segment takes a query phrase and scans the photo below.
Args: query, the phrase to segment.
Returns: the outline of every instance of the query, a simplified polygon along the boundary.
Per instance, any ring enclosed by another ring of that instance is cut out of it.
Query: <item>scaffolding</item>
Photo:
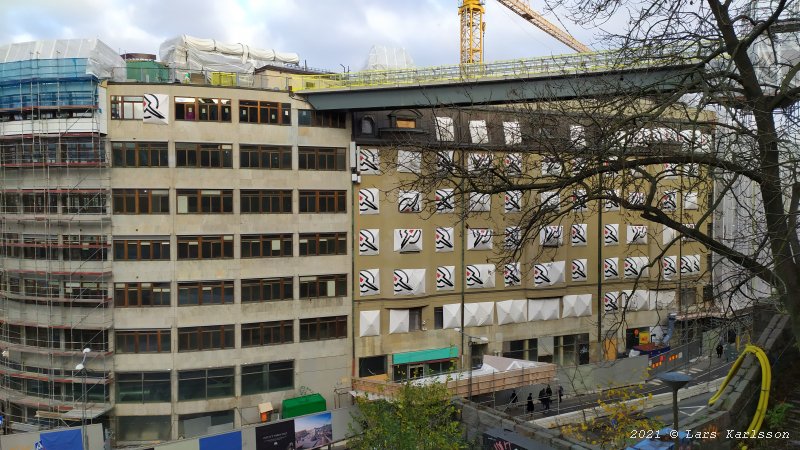
[[[109,248],[111,238],[110,179],[104,115],[105,89],[100,78],[92,73],[92,57],[39,59],[33,52],[27,59],[0,63],[0,253],[0,346],[2,353],[0,364],[2,408],[13,429],[24,430],[48,428],[66,421],[95,417],[110,409],[111,353],[109,339],[113,316],[110,303],[111,267]],[[75,367],[81,360],[84,348],[91,349],[85,371],[78,372]]]

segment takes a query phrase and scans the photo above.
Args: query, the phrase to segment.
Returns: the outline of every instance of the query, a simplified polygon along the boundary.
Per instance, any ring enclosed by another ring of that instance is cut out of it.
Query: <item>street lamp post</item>
[[[484,343],[488,342],[488,338],[484,336],[478,337],[472,336],[466,333],[460,328],[456,327],[455,330],[463,335],[469,339],[468,343],[469,347],[469,351],[468,362],[469,366],[468,379],[468,394],[467,398],[471,401],[472,393],[472,385],[473,363],[473,345],[479,342]]]
[[[676,440],[675,448],[679,448],[680,442],[679,415],[678,404],[678,390],[687,384],[692,378],[687,374],[676,372],[665,372],[657,377],[673,390],[673,416],[675,435],[675,442]]]
[[[83,357],[81,362],[75,368],[82,376],[82,393],[83,405],[81,417],[81,423],[82,445],[84,450],[88,450],[88,446],[86,428],[86,417],[87,399],[86,386],[87,380],[86,359],[91,350],[91,349],[87,347],[82,350]]]

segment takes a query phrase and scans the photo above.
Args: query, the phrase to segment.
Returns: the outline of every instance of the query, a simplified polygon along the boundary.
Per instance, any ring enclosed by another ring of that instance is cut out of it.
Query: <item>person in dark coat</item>
[[[511,396],[510,400],[513,407],[517,407],[516,406],[518,402],[518,396],[515,390],[512,390]]]
[[[527,396],[526,411],[528,413],[533,413],[534,411],[534,404],[532,394],[533,393],[529,393],[528,398]]]
[[[544,388],[539,391],[538,398],[539,401],[542,405],[544,411],[546,408],[546,395],[545,390]]]
[[[716,352],[718,356],[718,358],[721,358],[723,353],[724,348],[723,347],[721,343],[719,343],[716,348]]]
[[[563,399],[564,389],[562,385],[559,385],[558,390],[559,405],[561,402],[562,404]]]
[[[552,398],[553,392],[550,385],[548,384],[546,388],[545,395],[545,409],[548,410],[550,409],[550,405],[552,401]]]

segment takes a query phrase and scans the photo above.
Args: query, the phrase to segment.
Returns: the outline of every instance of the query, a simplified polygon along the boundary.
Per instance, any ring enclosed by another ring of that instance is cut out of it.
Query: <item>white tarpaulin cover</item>
[[[493,324],[493,316],[494,302],[480,302],[478,303],[468,303],[464,305],[464,316],[465,326],[484,326]]]
[[[409,331],[409,309],[389,309],[390,314],[389,331],[390,334],[401,333],[405,333]]]
[[[645,255],[640,257],[626,257],[624,261],[624,278],[629,279],[634,279],[640,277],[646,278],[649,277],[649,259]]]
[[[117,81],[124,81],[127,75],[125,70],[119,70],[126,67],[125,61],[121,58],[117,52],[98,39],[59,39],[55,40],[42,40],[16,43],[0,46],[0,63],[4,63],[37,59],[65,59],[69,58],[82,59],[87,59],[86,73],[101,79],[113,79]]]
[[[491,250],[493,247],[493,230],[486,228],[470,228],[468,232],[467,250]]]
[[[621,305],[621,300],[619,295],[619,291],[613,291],[611,292],[605,292],[603,299],[604,309],[606,313],[613,313],[619,310]]]
[[[564,270],[565,272],[565,261],[555,261],[553,262],[534,264],[533,271],[534,283],[536,287],[543,286],[551,286],[565,281]]]
[[[368,296],[380,294],[380,269],[365,269],[360,271],[359,272],[359,291],[361,296]]]
[[[166,125],[169,123],[169,96],[166,94],[144,94],[143,99],[143,123],[148,123]]]
[[[455,286],[454,274],[455,270],[455,266],[438,266],[436,273],[436,291],[450,291],[454,290]]]
[[[649,300],[648,309],[651,310],[662,309],[666,309],[673,305],[675,301],[675,290],[666,290],[654,291],[650,290],[649,293]]]
[[[647,244],[647,225],[627,225],[626,242],[628,244]]]
[[[367,188],[365,189],[360,189],[358,198],[359,208],[359,214],[366,215],[379,214],[379,190],[376,188]]]
[[[495,264],[477,264],[475,265],[467,265],[465,269],[465,280],[468,289],[493,288],[495,287]]]
[[[543,227],[540,231],[540,245],[544,247],[557,247],[563,244],[563,226],[556,226],[548,225]]]
[[[504,287],[515,286],[519,286],[521,283],[521,269],[519,261],[514,263],[509,263],[504,265],[503,275],[504,283]]]
[[[686,255],[681,257],[680,270],[681,274],[688,275],[694,275],[700,273],[700,257],[699,253],[694,255]]]
[[[394,251],[399,252],[418,252],[422,251],[423,242],[422,237],[422,229],[394,229]]]
[[[453,239],[453,227],[437,227],[435,231],[435,252],[454,252]]]
[[[592,315],[592,307],[591,303],[592,299],[592,294],[582,294],[580,295],[567,295],[563,297],[563,311],[562,316],[563,318],[570,317],[579,317]]]
[[[663,236],[662,241],[663,245],[668,245],[675,239],[677,231],[665,225],[664,224],[662,228],[663,232]]]
[[[426,269],[395,269],[393,275],[394,295],[420,295],[425,294],[425,275]]]
[[[172,68],[201,71],[205,70],[225,72],[252,73],[257,69],[275,62],[295,65],[299,63],[299,56],[295,53],[276,52],[270,49],[251,48],[249,45],[240,43],[230,44],[219,42],[213,39],[206,39],[183,35],[167,40],[160,45],[159,51],[160,60]]]
[[[572,246],[587,246],[587,224],[571,224],[571,242]]]
[[[552,320],[559,319],[560,307],[560,298],[552,298],[548,299],[528,299],[528,321],[547,320]]]
[[[379,243],[380,229],[361,229],[359,232],[359,255],[365,256],[378,255],[380,246]]]
[[[369,336],[376,336],[380,335],[380,310],[372,310],[370,311],[361,311],[360,316],[359,337]]]
[[[575,282],[586,281],[588,277],[588,271],[587,267],[588,261],[587,259],[575,259],[572,261],[571,276],[571,280]]]
[[[369,175],[376,175],[380,174],[380,158],[378,149],[360,148],[359,151],[359,157],[358,166],[360,174]]]
[[[521,323],[527,321],[527,300],[508,300],[506,301],[500,301],[496,303],[497,319],[498,325],[513,323]]]
[[[373,45],[370,49],[369,53],[364,65],[363,70],[383,70],[406,69],[415,67],[413,60],[404,48],[392,47],[381,45]]]
[[[443,329],[451,329],[461,327],[461,304],[444,304],[443,307]]]
[[[419,173],[420,171],[422,156],[422,152],[399,150],[397,156],[397,172],[408,173]]]
[[[664,256],[662,259],[663,278],[667,280],[671,280],[677,273],[677,256]]]
[[[650,301],[649,291],[645,290],[638,290],[634,291],[630,290],[622,290],[626,311],[639,311],[649,309]]]

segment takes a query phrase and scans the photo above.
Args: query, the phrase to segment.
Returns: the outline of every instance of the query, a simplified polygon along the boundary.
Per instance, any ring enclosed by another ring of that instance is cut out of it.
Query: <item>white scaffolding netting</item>
[[[118,81],[124,81],[125,77],[124,71],[116,71],[112,69],[125,67],[125,63],[118,53],[98,39],[59,39],[55,40],[44,40],[16,43],[0,46],[0,63],[6,63],[31,60],[60,59],[88,59],[86,73],[102,79],[112,78]]]
[[[380,70],[403,69],[414,68],[414,63],[410,55],[403,48],[389,47],[381,45],[373,45],[370,50],[366,61],[363,70]]]
[[[246,44],[239,43],[233,44],[227,44],[211,39],[205,39],[182,35],[163,42],[160,46],[159,53],[161,61],[172,68],[195,71],[202,71],[207,70],[224,72],[253,73],[255,69],[275,63],[290,64],[298,64],[299,56],[295,53],[278,52],[268,49],[253,48]]]

